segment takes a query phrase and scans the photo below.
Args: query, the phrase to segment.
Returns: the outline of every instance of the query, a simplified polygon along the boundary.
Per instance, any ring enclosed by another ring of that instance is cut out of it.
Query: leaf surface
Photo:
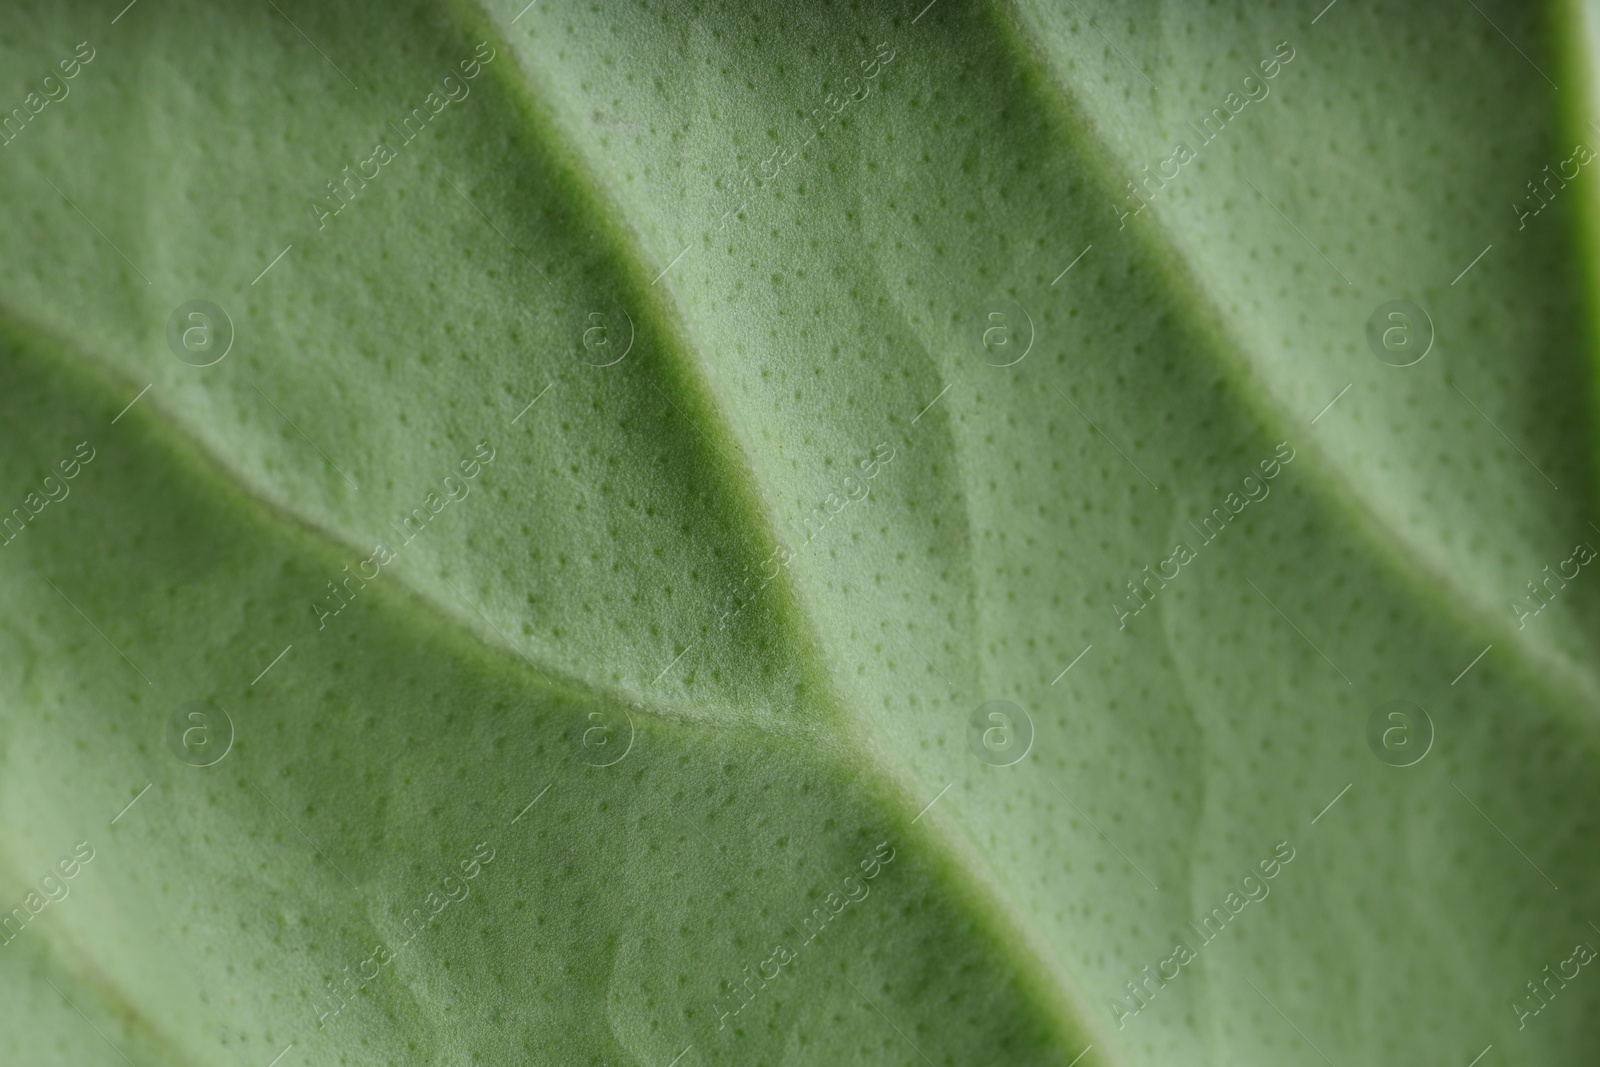
[[[2,43],[5,99],[24,109],[0,151],[0,491],[14,518],[0,569],[1,908],[23,909],[0,955],[5,1063],[639,1063],[1226,1064],[1504,1062],[1589,1065],[1600,1042],[1600,979],[1528,988],[1600,937],[1594,857],[1600,583],[1574,545],[1593,545],[1592,178],[1569,174],[1592,121],[1594,14],[1580,6],[1287,4],[580,5],[488,3],[20,6]],[[232,347],[209,367],[181,342],[192,300],[226,312]],[[1374,358],[1367,322],[1401,299],[1424,359]],[[204,768],[180,760],[192,700],[224,757]]]

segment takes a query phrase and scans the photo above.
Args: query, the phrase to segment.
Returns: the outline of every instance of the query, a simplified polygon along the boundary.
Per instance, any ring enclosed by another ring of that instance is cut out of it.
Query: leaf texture
[[[1593,1063],[1600,993],[1576,946],[1600,943],[1595,576],[1592,189],[1594,12],[1574,4],[962,4],[177,3],[16,5],[0,53],[12,121],[0,150],[0,509],[16,509],[0,553],[0,908],[19,908],[0,948],[0,1058],[12,1064],[996,1064]],[[1394,300],[1424,357],[1409,366],[1381,341]]]

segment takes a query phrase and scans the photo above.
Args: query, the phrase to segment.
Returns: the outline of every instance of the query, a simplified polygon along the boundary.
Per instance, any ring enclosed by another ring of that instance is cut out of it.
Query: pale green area
[[[1588,966],[1520,1031],[1512,1002],[1598,931],[1600,569],[1591,565],[1520,631],[1510,602],[1594,530],[1592,166],[1522,230],[1510,205],[1592,131],[1594,17],[1509,3],[1377,5],[1194,4],[774,5],[204,3],[141,3],[12,5],[0,38],[0,112],[17,105],[86,38],[96,55],[0,154],[0,513],[17,506],[84,440],[96,456],[0,555],[0,905],[12,908],[81,839],[97,855],[0,955],[0,1064],[118,1065],[309,1064],[1040,1064],[1093,1066],[1442,1064],[1593,1064],[1600,1049],[1600,975]],[[1284,841],[1295,859],[1123,1029],[1108,1002]],[[310,605],[485,440],[495,458],[323,631]],[[1283,41],[1295,56],[1147,210],[1118,227],[1125,182],[1156,163]],[[317,1028],[326,984],[407,936],[400,924],[483,841],[496,858],[338,1017]],[[1416,367],[1380,364],[1362,336],[1372,309],[1396,298],[1427,307],[1438,339]],[[1422,763],[1397,770],[1367,750],[1367,717],[1392,698],[1424,705],[1438,734]],[[194,298],[226,307],[238,335],[225,361],[195,369],[167,349],[167,316]],[[164,739],[174,708],[207,697],[230,711],[238,738],[215,767],[182,764]],[[971,711],[1003,698],[1031,713],[1034,747],[1015,767],[980,764],[966,744]],[[1294,458],[1209,546],[1191,530],[1285,440]],[[406,146],[392,129],[485,40],[496,57]],[[980,336],[1004,300],[1032,316],[1034,346],[1015,367],[985,364]],[[311,203],[383,138],[398,154],[323,230]],[[1182,539],[1199,553],[1123,630],[1111,605]],[[886,840],[895,857],[808,945],[802,921]],[[725,1030],[714,1007],[781,942],[796,956]],[[883,442],[894,456],[807,545],[804,522]],[[583,331],[621,308],[635,327],[628,357],[601,369]],[[806,116],[856,85],[883,41],[894,57],[809,145]],[[607,768],[582,737],[631,715],[633,747]],[[737,173],[788,160],[720,230]]]

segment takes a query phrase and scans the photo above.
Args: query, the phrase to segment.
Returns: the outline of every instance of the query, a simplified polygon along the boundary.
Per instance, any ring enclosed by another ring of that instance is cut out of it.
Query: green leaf
[[[0,44],[0,353],[0,817],[0,1061],[23,1064],[1076,1064],[1592,1064],[1600,1047],[1600,909],[1594,383],[1594,9],[1576,4],[1052,3],[906,5],[173,3],[19,5]]]

